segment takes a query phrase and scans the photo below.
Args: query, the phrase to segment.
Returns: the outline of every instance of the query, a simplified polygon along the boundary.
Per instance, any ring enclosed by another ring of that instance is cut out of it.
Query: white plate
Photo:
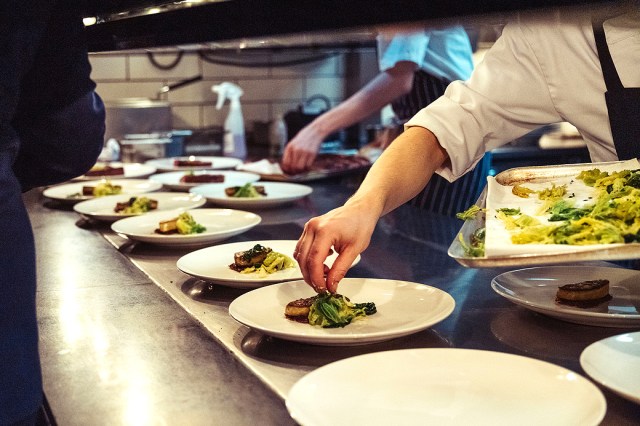
[[[203,280],[231,287],[250,289],[261,287],[267,284],[303,279],[299,266],[279,271],[262,278],[257,273],[245,274],[230,269],[229,265],[233,263],[235,253],[248,250],[257,244],[272,248],[275,251],[293,257],[293,253],[297,240],[267,240],[258,241],[231,243],[197,250],[182,257],[177,261],[177,267],[183,272]],[[331,266],[338,255],[334,253],[327,258],[326,265]],[[354,260],[353,265],[357,264],[360,260],[360,255]]]
[[[374,302],[378,313],[356,321],[343,328],[322,328],[288,320],[284,315],[285,306],[293,300],[310,297],[314,294],[313,289],[302,280],[272,285],[253,290],[237,298],[230,304],[229,311],[232,317],[241,323],[266,334],[288,340],[321,345],[356,345],[378,342],[408,335],[426,329],[448,317],[455,307],[455,301],[448,293],[427,285],[402,281],[378,279],[346,278],[340,282],[339,292],[357,303]]]
[[[43,195],[48,198],[57,200],[66,203],[76,203],[82,201],[97,198],[92,196],[86,196],[82,195],[77,197],[69,198],[72,194],[82,193],[83,186],[93,186],[98,184],[98,181],[92,181],[88,182],[76,182],[52,186],[44,190]],[[135,195],[157,191],[162,188],[162,184],[145,179],[108,179],[112,184],[122,186],[122,194],[131,195]]]
[[[295,421],[306,426],[379,425],[596,425],[605,417],[606,401],[600,390],[587,379],[567,369],[535,359],[504,353],[467,349],[429,348],[378,352],[347,358],[316,369],[299,380],[291,389],[286,399],[287,409]]]
[[[124,173],[116,175],[104,176],[92,176],[82,175],[72,180],[74,181],[81,181],[96,180],[106,178],[112,179],[127,178],[129,179],[146,177],[156,172],[156,167],[147,164],[135,163],[129,163],[111,162],[109,163],[97,163],[97,165],[102,164],[109,165],[114,168],[123,167]]]
[[[226,157],[204,156],[184,156],[180,157],[173,157],[148,160],[144,163],[155,167],[159,171],[176,171],[191,170],[214,169],[233,169],[238,165],[243,164],[241,160],[234,158]],[[201,166],[175,166],[175,160],[185,160],[211,162],[211,165]]]
[[[580,357],[580,364],[587,374],[599,383],[623,397],[640,404],[640,332],[634,332],[610,337],[591,344],[583,351]]]
[[[260,223],[261,218],[253,213],[242,211],[226,209],[197,209],[189,211],[196,222],[206,227],[206,231],[202,233],[185,235],[177,234],[164,235],[155,233],[160,221],[170,220],[178,215],[180,211],[166,212],[155,212],[120,220],[113,223],[111,229],[115,232],[123,235],[133,240],[165,246],[182,247],[187,247],[213,243],[224,240],[247,231]]]
[[[86,216],[92,219],[103,221],[114,221],[133,216],[137,216],[140,214],[131,214],[119,213],[113,212],[117,203],[128,201],[132,195],[113,195],[86,200],[74,205],[74,210],[78,213]],[[153,212],[180,209],[184,210],[197,208],[205,204],[207,199],[195,194],[191,194],[168,192],[156,192],[152,194],[148,194],[148,198],[158,201],[158,205],[157,209],[143,214],[146,214]]]
[[[195,175],[206,174],[224,175],[225,179],[223,183],[229,186],[240,186],[250,182],[257,182],[260,178],[259,174],[245,172],[233,171],[226,171],[214,170],[210,170],[198,170],[193,172]],[[203,183],[184,183],[179,180],[189,171],[178,171],[176,172],[169,172],[156,174],[149,177],[150,180],[162,183],[167,189],[182,191],[187,191],[191,188],[196,186],[203,185]]]
[[[564,266],[554,266],[552,267],[539,267],[516,270],[499,275],[492,280],[492,288],[500,295],[517,304],[543,314],[570,322],[588,325],[615,327],[640,327],[640,272],[621,268],[585,266],[574,267]],[[593,308],[586,309],[556,304],[555,299],[557,290],[560,285],[595,279],[608,279],[610,283],[610,292],[612,299]]]
[[[207,184],[196,186],[190,189],[190,192],[201,195],[206,197],[209,202],[226,207],[244,209],[253,209],[273,207],[289,203],[302,198],[312,193],[312,187],[299,184],[274,182],[260,182],[259,185],[264,186],[267,195],[256,198],[242,198],[230,197],[225,194],[225,187],[234,186],[223,183],[219,183]]]

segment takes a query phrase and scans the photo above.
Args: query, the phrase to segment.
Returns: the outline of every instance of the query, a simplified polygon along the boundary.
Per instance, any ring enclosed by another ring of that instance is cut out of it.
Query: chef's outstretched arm
[[[298,262],[305,280],[309,284],[318,292],[328,291],[336,292],[338,284],[345,275],[355,258],[367,248],[376,224],[379,218],[411,199],[423,189],[433,174],[448,158],[446,151],[440,146],[435,135],[426,128],[412,126],[398,137],[374,164],[358,190],[343,206],[308,221],[297,244],[294,256]],[[331,268],[327,268],[324,263],[332,248],[338,255]]]

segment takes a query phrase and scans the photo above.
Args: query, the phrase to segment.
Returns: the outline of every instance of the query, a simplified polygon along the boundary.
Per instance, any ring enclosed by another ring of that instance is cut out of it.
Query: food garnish
[[[241,198],[257,198],[262,197],[267,195],[264,186],[258,185],[253,186],[250,182],[245,184],[246,185],[240,186],[229,187],[225,189],[225,194],[230,197]]]
[[[333,294],[326,292],[304,299],[300,299],[290,302],[285,308],[285,317],[291,320],[325,328],[332,328],[345,327],[353,321],[377,313],[375,302],[355,303],[351,302],[349,298],[339,294]]]
[[[206,231],[206,227],[196,222],[192,215],[187,212],[183,212],[176,218],[169,220],[160,222],[156,232],[162,234],[174,234],[176,233],[184,235],[201,233]]]
[[[110,181],[106,180],[94,186],[86,185],[82,187],[82,193],[77,193],[69,194],[66,198],[80,198],[84,196],[92,196],[97,197],[109,195],[119,195],[122,191],[122,186],[112,184]]]
[[[117,213],[128,214],[140,214],[145,213],[151,210],[157,209],[158,205],[158,201],[145,197],[131,197],[128,201],[124,202],[118,202],[113,210]]]
[[[473,220],[476,216],[478,213],[486,211],[486,209],[480,207],[474,204],[464,211],[456,214],[456,218],[467,221],[468,220]]]
[[[284,254],[274,251],[270,248],[257,243],[249,250],[238,252],[234,254],[234,263],[229,265],[230,269],[244,274],[257,273],[259,277],[263,278],[275,272],[289,268],[294,268],[296,265],[295,261],[288,256]]]

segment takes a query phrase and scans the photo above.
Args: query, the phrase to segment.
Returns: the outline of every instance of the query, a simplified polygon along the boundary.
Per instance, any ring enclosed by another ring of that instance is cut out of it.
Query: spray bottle
[[[239,97],[243,95],[242,89],[238,86],[229,82],[224,82],[217,85],[212,86],[212,91],[218,94],[216,109],[220,110],[228,97],[230,104],[229,112],[224,123],[224,132],[223,154],[227,156],[245,159],[247,154],[244,123]]]

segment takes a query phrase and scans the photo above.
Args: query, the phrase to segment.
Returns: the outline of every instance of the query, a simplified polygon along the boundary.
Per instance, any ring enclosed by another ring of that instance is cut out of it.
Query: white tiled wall
[[[90,54],[90,60],[93,68],[92,77],[97,82],[97,91],[106,102],[132,97],[156,98],[159,89],[165,84],[170,84],[198,75],[204,76],[201,81],[170,91],[166,97],[171,104],[174,129],[198,129],[222,124],[228,109],[227,105],[221,111],[215,110],[216,94],[210,90],[212,86],[227,80],[236,83],[245,91],[241,101],[247,130],[251,131],[253,121],[269,121],[289,110],[294,109],[307,98],[316,94],[326,95],[334,105],[348,96],[347,90],[365,83],[377,73],[374,48],[357,53],[366,67],[351,75],[345,70],[353,68],[345,65],[348,55],[339,54],[314,62],[294,65],[249,67],[211,63],[200,57],[197,52],[185,52],[175,67],[167,70],[156,67],[145,53],[135,52],[105,53]],[[305,52],[283,52],[256,51],[245,54],[240,58],[235,54],[229,55],[229,59],[263,63],[283,62],[316,55]],[[176,53],[154,53],[154,60],[161,65],[169,65],[177,59]],[[221,54],[217,53],[214,57],[225,59]]]

